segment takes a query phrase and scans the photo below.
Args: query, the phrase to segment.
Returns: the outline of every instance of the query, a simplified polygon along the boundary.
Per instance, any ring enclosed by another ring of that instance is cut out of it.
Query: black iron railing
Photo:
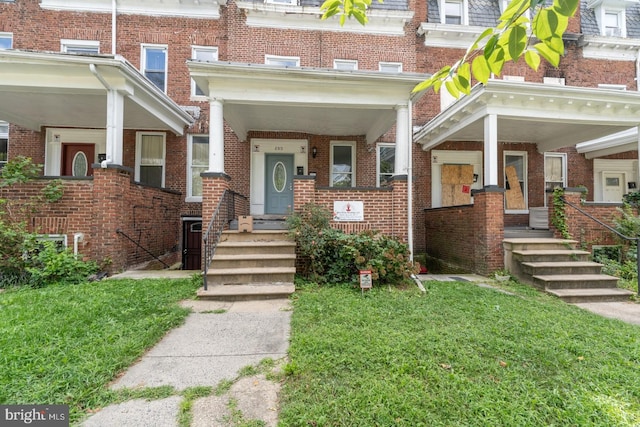
[[[596,218],[584,211],[579,207],[566,200],[562,195],[559,199],[565,204],[570,206],[575,209],[579,212],[607,229],[619,237],[624,240],[631,241],[635,241],[636,245],[636,267],[639,275],[638,280],[638,286],[637,293],[640,297],[640,237],[630,237],[622,234],[612,227]]]
[[[117,229],[116,232],[117,233],[121,235],[133,243],[148,254],[161,263],[166,267],[164,268],[169,268],[170,266],[163,261],[147,249],[139,244],[138,242],[133,239],[120,229]]]
[[[230,190],[225,190],[220,199],[203,237],[203,249],[204,253],[203,260],[203,284],[204,290],[207,290],[207,277],[209,266],[213,258],[217,246],[219,242],[223,231],[228,228],[231,221],[236,218],[237,213],[235,208],[239,208],[242,212],[249,209],[245,206],[247,199],[243,196]],[[244,203],[235,203],[240,198]]]

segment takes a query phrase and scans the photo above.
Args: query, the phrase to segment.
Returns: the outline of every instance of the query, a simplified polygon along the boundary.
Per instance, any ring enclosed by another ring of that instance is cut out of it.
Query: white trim
[[[378,68],[380,72],[388,73],[392,74],[396,74],[402,73],[403,69],[403,63],[401,62],[396,62],[380,61],[378,65]],[[390,68],[394,68],[393,72],[392,70],[387,71],[382,69],[386,67]]]
[[[629,39],[598,36],[585,36],[583,41],[584,45],[582,51],[583,57],[588,58],[627,61],[635,61],[638,56],[638,51],[640,48],[640,39]]]
[[[547,158],[560,158],[562,162],[562,183],[561,187],[564,188],[568,186],[568,168],[567,155],[566,153],[552,152],[545,152],[544,155],[543,169],[544,183],[544,206],[547,206],[546,187],[546,183],[551,181],[547,181],[546,170]]]
[[[96,40],[88,40],[66,39],[61,39],[60,42],[61,47],[60,52],[68,53],[69,48],[76,48],[96,50],[92,53],[100,54],[100,42]]]
[[[158,166],[162,166],[161,188],[165,188],[166,164],[166,132],[152,132],[140,131],[136,132],[135,161],[135,173],[134,178],[136,182],[140,182],[141,152],[141,142],[143,136],[162,136],[162,163]],[[148,185],[146,182],[142,184]]]
[[[10,40],[10,44],[9,49],[13,48],[13,33],[11,32],[0,32],[0,38],[4,39],[8,39]]]
[[[186,0],[169,2],[161,0],[146,0],[142,2],[138,0],[117,0],[117,14],[179,17],[209,19],[220,19],[220,6],[226,4],[226,0]],[[79,12],[88,12],[111,13],[113,0],[40,0],[40,5],[41,9]]]
[[[593,173],[594,189],[593,200],[596,202],[603,202],[604,198],[603,180],[606,173],[617,173],[622,174],[624,178],[623,189],[623,195],[629,192],[627,181],[635,181],[634,177],[638,176],[638,159],[593,159]]]
[[[209,140],[209,134],[187,134],[187,162],[186,185],[186,193],[185,202],[202,202],[202,195],[199,196],[195,196],[192,194],[193,168],[192,162],[193,158],[193,137],[199,137],[206,138],[208,144]],[[208,161],[205,167],[205,171],[208,170]]]
[[[380,159],[380,152],[381,148],[394,148],[394,152],[396,150],[396,143],[377,143],[376,146],[376,187],[380,187],[381,184],[380,181],[381,174],[380,169],[381,164]],[[395,175],[395,159],[393,163],[394,170],[391,174],[391,176]],[[394,153],[394,160],[396,154]]]
[[[469,21],[468,6],[468,0],[439,0],[440,23],[446,25],[468,25]],[[461,21],[460,24],[446,24],[446,4],[458,4],[460,7],[460,17]]]
[[[623,84],[598,84],[598,88],[600,89],[613,90],[620,90],[624,91],[627,90],[627,86]]]
[[[91,159],[90,163],[96,163],[98,154],[106,153],[106,130],[102,129],[81,129],[59,128],[47,128],[45,134],[45,153],[44,176],[61,176],[62,153],[61,150],[62,143],[86,143],[95,145],[95,153],[96,159]]]
[[[152,44],[142,43],[141,46],[140,69],[140,73],[146,77],[147,61],[147,49],[152,50],[163,50],[165,55],[164,68],[164,87],[159,89],[165,93],[167,92],[168,82],[168,66],[169,58],[168,45],[164,44]]]
[[[522,190],[524,199],[525,209],[522,210],[518,209],[506,209],[506,193],[505,196],[505,206],[504,210],[506,214],[521,214],[529,212],[528,195],[528,153],[525,151],[517,151],[505,150],[503,153],[503,158],[502,162],[503,166],[503,170],[502,177],[505,190],[507,186],[505,170],[506,166],[506,156],[517,156],[523,158],[523,179],[524,185]]]
[[[417,31],[418,35],[424,35],[424,46],[462,49],[467,49],[485,29],[484,27],[463,25],[455,25],[432,23],[428,23],[422,22]]]
[[[288,67],[300,67],[300,57],[294,56],[284,56],[278,55],[266,54],[264,62],[266,65]],[[290,65],[285,63],[294,63],[294,65]]]
[[[392,10],[368,9],[367,14],[368,20],[367,25],[363,26],[354,19],[349,19],[341,26],[339,22],[339,17],[335,16],[325,20],[320,19],[324,12],[318,7],[314,7],[256,2],[244,0],[236,1],[237,7],[245,13],[247,26],[253,27],[319,31],[342,32],[365,34],[394,35],[405,36],[405,25],[410,22],[414,15],[414,11],[408,10],[404,11]]]
[[[217,46],[210,46],[192,45],[192,59],[197,60],[203,60],[200,58],[198,58],[198,53],[209,53],[213,54],[215,58],[214,61],[218,60],[219,51]],[[208,99],[206,95],[206,90],[204,94],[197,94],[196,91],[197,86],[195,81],[191,78],[191,89],[190,93],[192,99],[196,100],[200,100],[204,101]],[[204,91],[201,87],[200,89]]]
[[[472,184],[472,189],[483,189],[483,151],[431,150],[431,208],[442,207],[441,168],[443,164],[456,164],[473,165],[474,169],[474,174],[478,176],[478,180]]]
[[[334,187],[333,177],[334,171],[333,172],[334,160],[334,147],[349,147],[351,150],[351,159],[352,163],[350,172],[336,172],[339,173],[346,173],[351,175],[351,185],[348,187],[336,187],[339,188],[352,188],[357,186],[356,171],[357,171],[356,158],[356,141],[331,141],[330,144],[329,167],[329,183],[330,187]]]
[[[68,246],[68,236],[65,234],[38,234],[36,237],[36,241],[45,241],[62,242],[64,246],[65,250]]]
[[[333,68],[339,70],[345,70],[349,71],[358,70],[358,60],[338,59],[334,59],[333,64]]]

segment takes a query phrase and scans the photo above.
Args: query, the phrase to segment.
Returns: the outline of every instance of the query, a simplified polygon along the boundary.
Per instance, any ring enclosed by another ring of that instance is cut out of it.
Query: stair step
[[[236,268],[247,268],[276,267],[288,267],[295,266],[296,254],[277,254],[247,254],[225,255],[214,255],[210,268],[213,270]]]
[[[251,268],[240,268],[208,269],[207,280],[209,284],[218,284],[222,285],[233,284],[272,283],[273,282],[293,282],[296,270],[296,267],[255,267]]]
[[[617,286],[618,278],[616,277],[603,274],[563,274],[559,275],[536,275],[532,276],[535,284],[545,289],[578,289],[583,288],[587,289],[598,288],[616,288]]]
[[[568,303],[593,302],[618,302],[627,301],[631,295],[635,293],[624,289],[614,288],[592,288],[590,289],[549,289],[545,292],[556,296]]]
[[[197,293],[197,297],[200,299],[224,301],[255,300],[287,298],[295,291],[295,287],[293,283],[271,283],[269,284],[253,284],[231,285],[209,285],[207,290],[200,288]]]
[[[521,264],[523,273],[531,275],[552,275],[560,273],[561,274],[600,274],[603,265],[592,261],[566,261],[564,262],[522,262]]]
[[[512,254],[523,262],[551,262],[556,261],[560,262],[581,261],[588,261],[591,255],[591,252],[573,249],[545,249],[541,250],[514,250]]]
[[[507,238],[503,239],[503,245],[509,247],[512,251],[521,250],[539,250],[550,249],[548,250],[560,249],[575,248],[578,242],[575,240],[567,239],[545,238],[540,238],[532,237],[530,238]]]
[[[260,254],[264,255],[276,253],[285,254],[295,254],[295,250],[296,246],[295,242],[281,240],[279,241],[262,241],[258,242],[254,241],[240,242],[230,241],[220,242],[218,245],[214,256],[222,255],[246,255],[251,254],[256,255]]]

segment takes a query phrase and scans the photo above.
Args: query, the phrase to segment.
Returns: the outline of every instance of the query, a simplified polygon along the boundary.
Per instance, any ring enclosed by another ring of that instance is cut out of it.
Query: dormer
[[[626,8],[630,6],[638,3],[638,0],[589,0],[587,4],[588,8],[593,9],[601,36],[620,37],[624,38],[627,36],[626,25]]]
[[[438,0],[440,15],[440,21],[442,24],[457,25],[469,25],[468,0]]]

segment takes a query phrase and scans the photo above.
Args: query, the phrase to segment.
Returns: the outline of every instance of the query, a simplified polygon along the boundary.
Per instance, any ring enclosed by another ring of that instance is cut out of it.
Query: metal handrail
[[[247,198],[240,194],[227,189],[223,193],[220,199],[203,237],[203,242],[204,256],[203,263],[203,288],[207,291],[207,276],[209,267],[222,234],[224,230],[236,216],[236,198]]]
[[[144,247],[137,242],[120,229],[116,229],[116,233],[120,234],[133,243],[148,254],[161,263],[166,267],[164,268],[169,268],[170,266],[163,261]]]
[[[637,295],[640,296],[640,237],[630,237],[622,234],[612,227],[589,214],[570,202],[565,199],[564,196],[560,196],[560,200],[564,203],[572,207],[587,217],[606,228],[618,236],[622,239],[629,241],[636,241],[636,266],[638,274],[638,286]]]

